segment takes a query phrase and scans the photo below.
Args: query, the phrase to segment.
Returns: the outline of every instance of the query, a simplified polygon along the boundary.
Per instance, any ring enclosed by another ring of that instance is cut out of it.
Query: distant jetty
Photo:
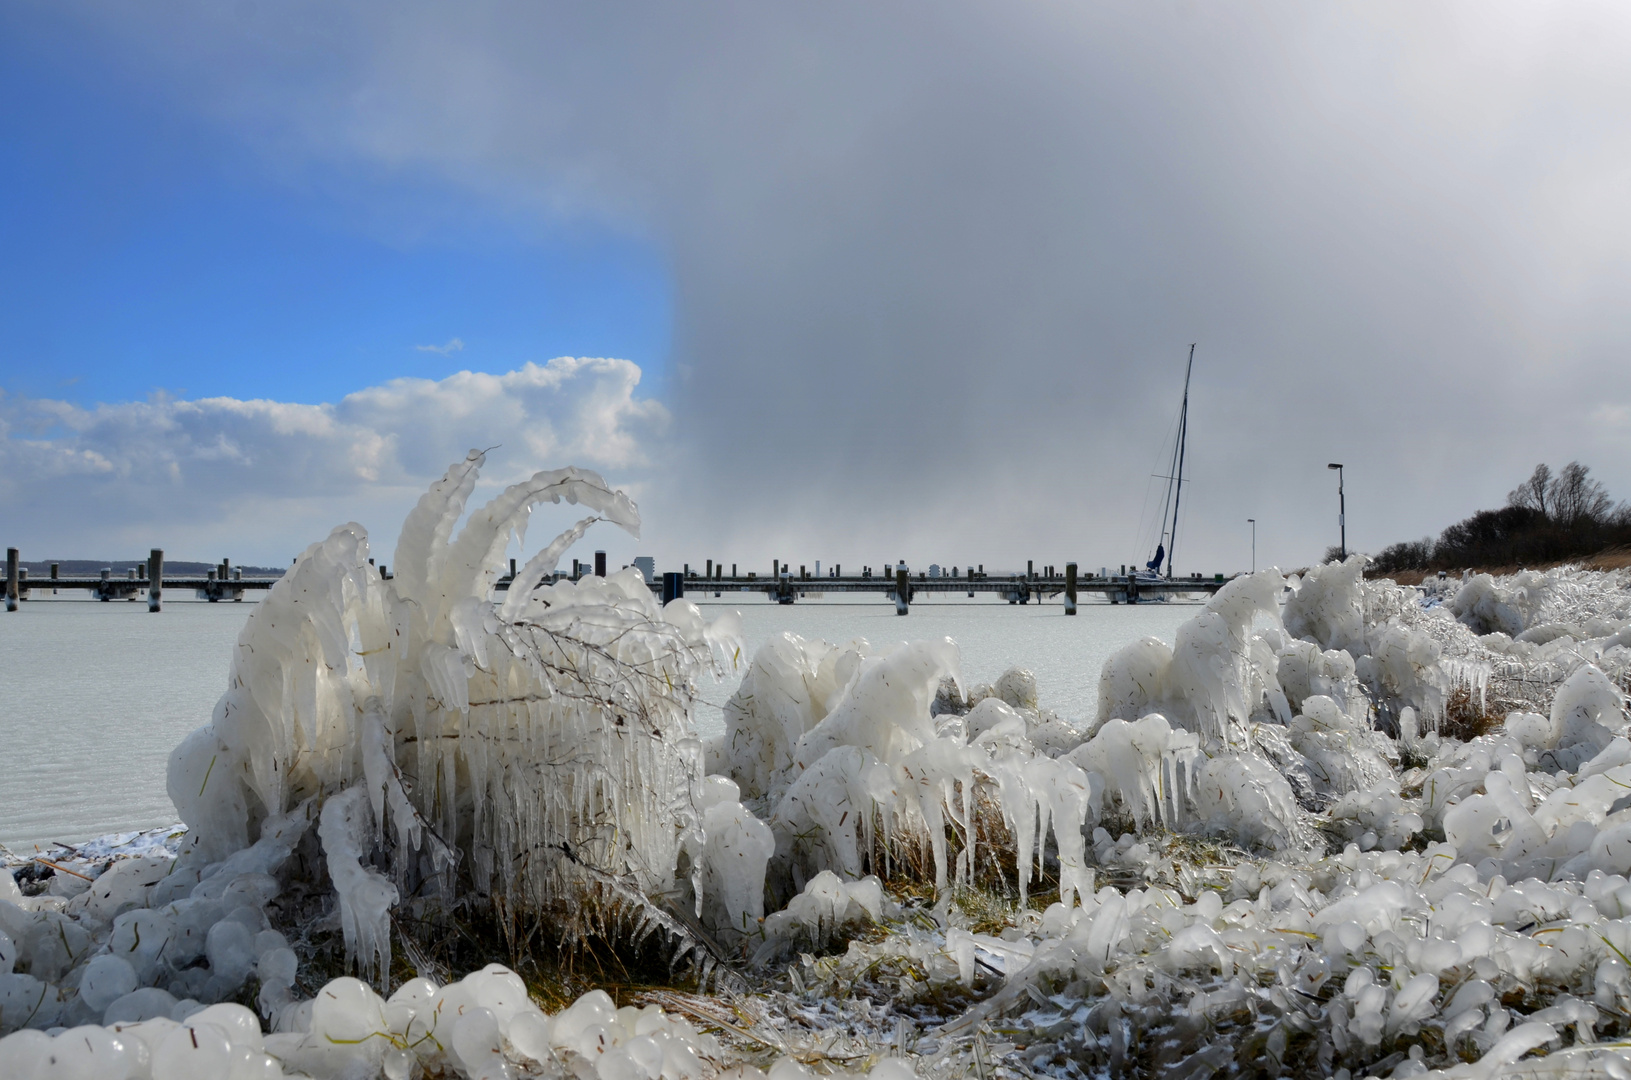
[[[869,566],[858,576],[842,576],[836,564],[827,576],[813,575],[802,565],[795,576],[790,566],[773,560],[771,576],[724,574],[724,567],[709,560],[702,575],[690,570],[664,573],[656,580],[638,571],[665,603],[684,596],[688,587],[694,592],[756,592],[785,606],[813,593],[874,593],[894,602],[898,615],[907,615],[917,592],[940,593],[995,594],[1015,605],[1062,595],[1066,615],[1075,615],[1080,593],[1099,593],[1113,604],[1136,604],[1180,594],[1217,592],[1227,580],[1224,574],[1163,579],[1137,575],[1124,565],[1120,574],[1079,575],[1076,562],[1039,569],[1029,563],[1024,574],[992,575],[971,568],[962,574],[912,572],[904,562],[877,575]],[[167,572],[163,549],[153,549],[147,559],[120,569],[104,566],[91,573],[73,573],[74,562],[37,564],[44,572],[31,574],[16,548],[8,548],[5,573],[5,607],[14,612],[35,590],[85,590],[101,601],[137,601],[145,594],[151,612],[162,611],[163,588],[189,590],[208,602],[242,601],[246,592],[271,589],[284,572],[253,573],[266,568],[233,567],[227,559],[199,574],[186,568],[205,566],[197,563],[172,564]],[[593,564],[574,560],[571,575],[558,571],[542,584],[608,574],[605,552],[597,552]],[[512,558],[508,574],[498,577],[494,589],[507,592],[518,571]],[[380,577],[390,579],[387,567],[380,565]]]

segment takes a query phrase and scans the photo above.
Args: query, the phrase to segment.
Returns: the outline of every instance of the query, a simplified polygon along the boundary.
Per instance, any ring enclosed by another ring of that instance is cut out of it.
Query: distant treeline
[[[125,576],[129,570],[143,568],[146,562],[145,558],[137,559],[105,560],[66,559],[57,560],[60,577],[95,577],[103,569],[108,569],[116,576]],[[164,568],[164,575],[174,577],[205,577],[208,572],[217,568],[217,564],[192,561],[173,561],[166,558]],[[280,567],[238,566],[234,564],[233,569],[241,569],[245,577],[280,577],[287,568]],[[30,578],[48,578],[51,560],[41,561],[22,561],[19,565],[27,570]]]
[[[1446,528],[1436,540],[1430,537],[1393,544],[1376,555],[1370,569],[1382,573],[1447,570],[1476,567],[1533,566],[1591,556],[1612,547],[1631,545],[1631,503],[1615,504],[1601,482],[1590,478],[1588,467],[1573,461],[1554,474],[1546,464],[1537,465],[1531,476],[1508,495],[1507,505],[1498,510],[1482,510]]]

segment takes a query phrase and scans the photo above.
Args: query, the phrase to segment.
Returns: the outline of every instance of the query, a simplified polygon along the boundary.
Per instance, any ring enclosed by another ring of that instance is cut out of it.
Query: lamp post
[[[1339,476],[1339,519],[1340,541],[1340,558],[1345,561],[1346,557],[1345,526],[1345,498],[1343,482],[1343,463],[1329,463],[1328,469],[1337,471]]]
[[[1255,573],[1255,519],[1246,519],[1251,526],[1251,532],[1252,540],[1251,544],[1252,558],[1251,563],[1252,573]]]

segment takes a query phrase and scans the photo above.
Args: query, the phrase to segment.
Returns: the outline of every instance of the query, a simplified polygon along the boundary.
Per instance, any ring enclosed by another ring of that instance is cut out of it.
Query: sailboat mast
[[[1178,456],[1170,538],[1167,555],[1167,577],[1170,581],[1173,576],[1173,560],[1176,544],[1176,533],[1178,525],[1178,512],[1182,492],[1183,468],[1187,436],[1187,415],[1190,380],[1192,372],[1195,344],[1192,343],[1188,361],[1179,429]]]

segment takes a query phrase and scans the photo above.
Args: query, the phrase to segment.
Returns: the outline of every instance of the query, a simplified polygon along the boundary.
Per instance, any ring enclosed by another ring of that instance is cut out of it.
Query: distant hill
[[[146,562],[144,557],[136,559],[94,560],[70,559],[20,562],[20,566],[27,569],[29,578],[48,579],[51,561],[58,562],[60,577],[95,577],[103,569],[109,569],[114,576],[124,576],[129,570],[142,568]],[[173,561],[166,558],[163,571],[167,577],[203,577],[218,564],[181,560]],[[245,577],[281,577],[287,568],[282,567],[238,566],[234,563],[233,570],[241,569]]]

